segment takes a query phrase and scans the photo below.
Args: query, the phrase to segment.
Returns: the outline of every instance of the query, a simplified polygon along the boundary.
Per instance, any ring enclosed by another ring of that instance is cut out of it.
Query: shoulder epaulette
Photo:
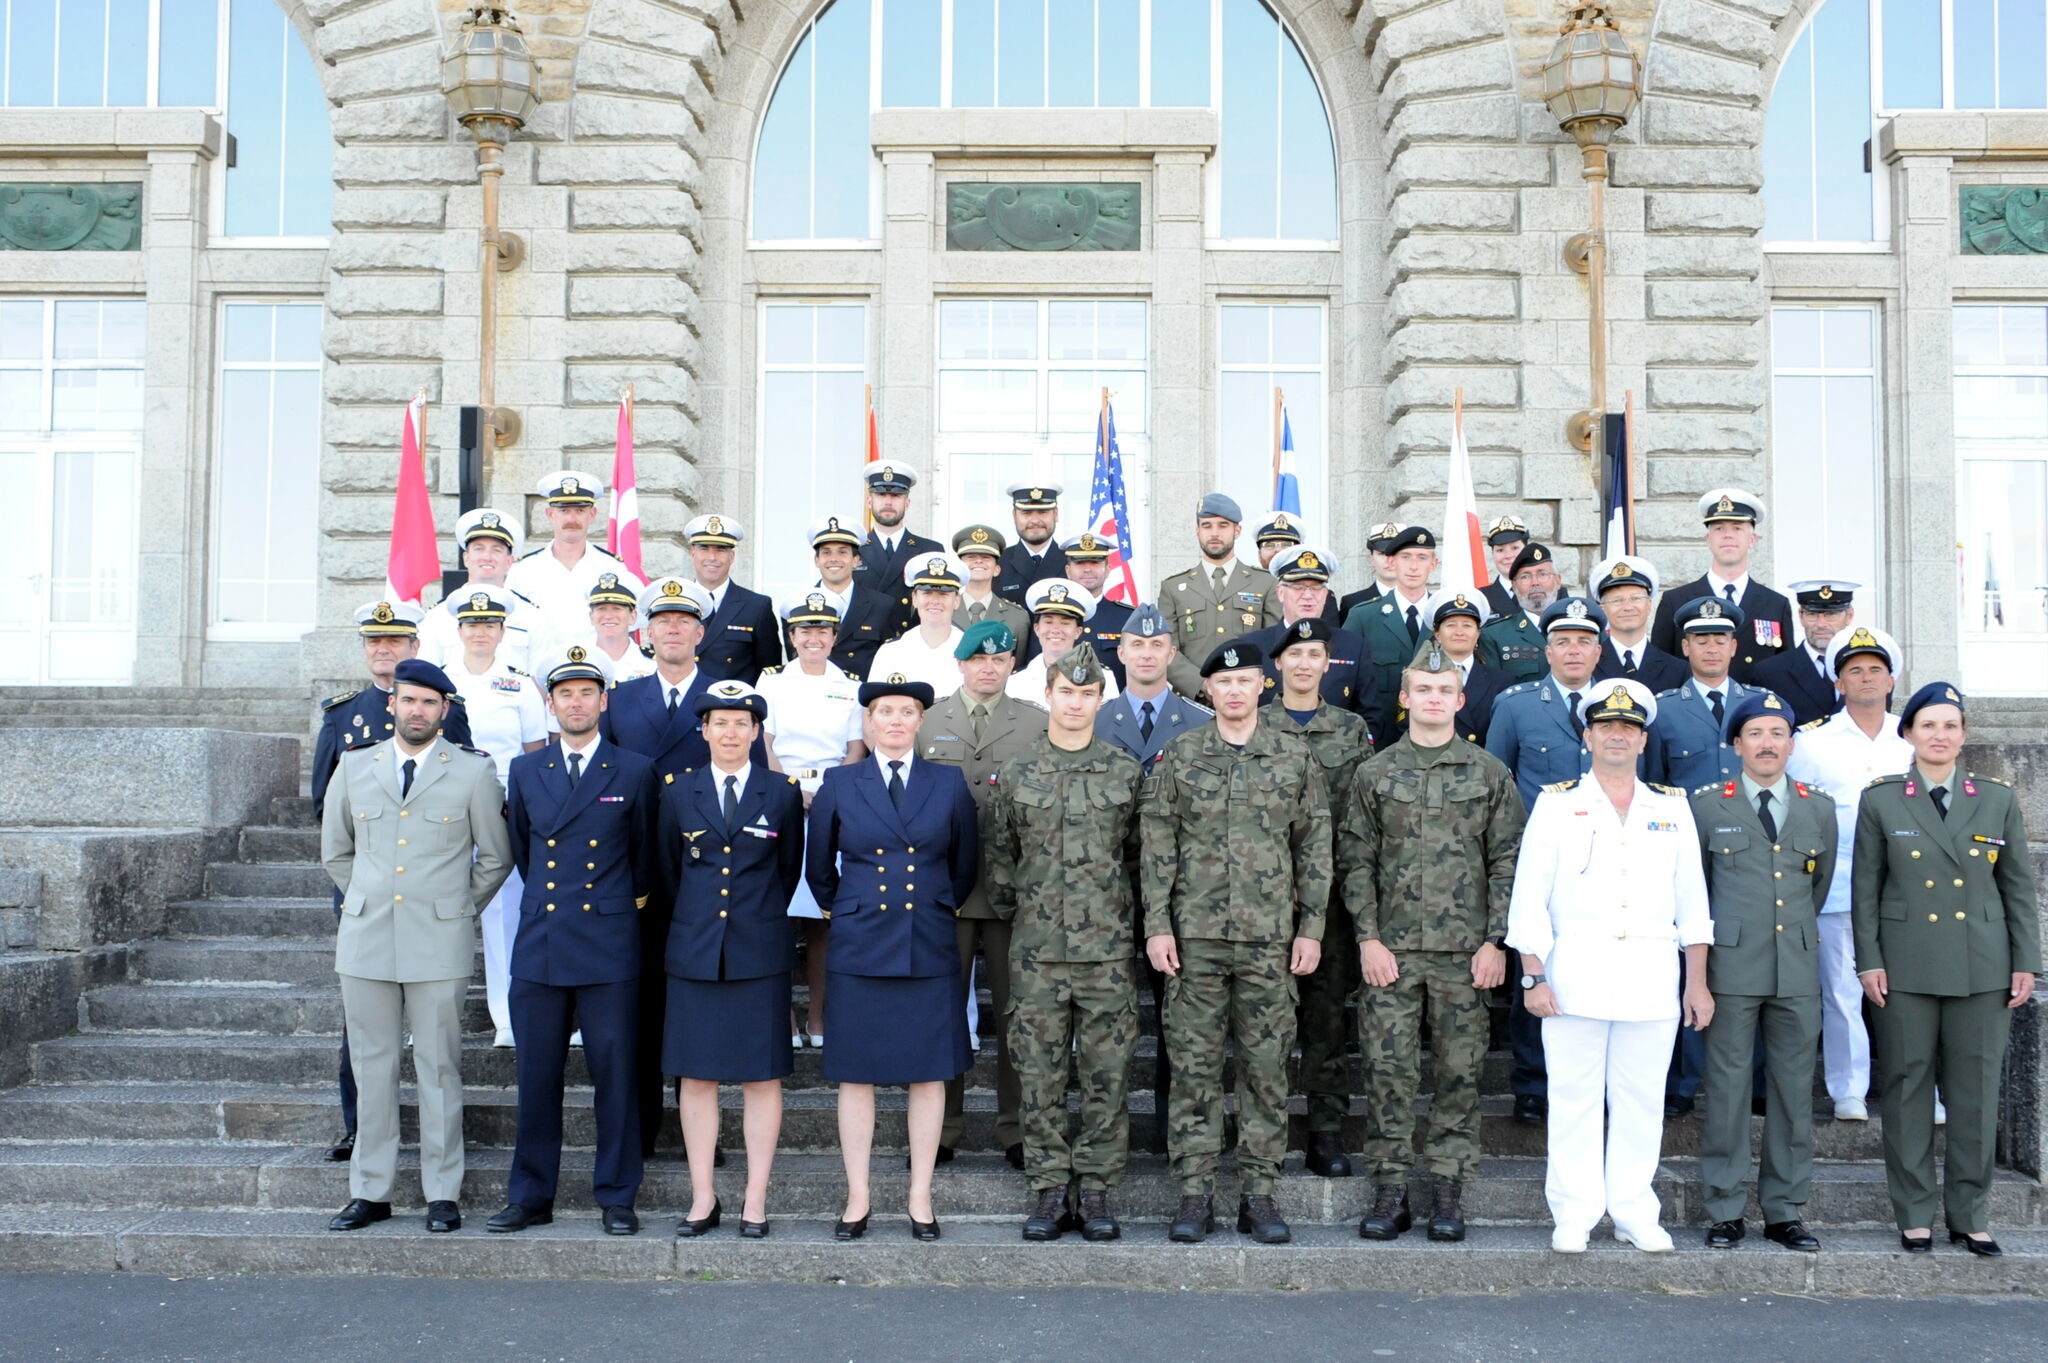
[[[767,676],[779,674],[781,670],[781,665],[773,665],[762,669],[760,675]]]
[[[492,760],[490,754],[473,746],[457,744],[461,751],[480,757]]]
[[[675,778],[675,773],[665,773],[663,779],[665,785],[673,785]]]
[[[2013,785],[2009,780],[1992,776],[1981,776],[1973,772],[1966,773],[1968,779],[1983,781],[2009,788]]]
[[[1886,783],[1904,781],[1905,777],[1904,773],[1895,773],[1877,777],[1866,784],[1866,790]]]
[[[1651,789],[1659,793],[1682,798],[1686,794],[1681,788],[1655,783],[1648,783]]]
[[[523,678],[530,678],[531,674],[526,671],[508,663],[505,665],[508,673]]]
[[[521,602],[538,609],[537,603],[533,602],[531,598],[520,592],[507,586],[502,589]]]
[[[1813,792],[1803,783],[1795,780],[1792,784],[1797,794],[1803,798],[1810,798]]]
[[[1831,716],[1824,716],[1798,726],[1798,731],[1808,731],[1819,728],[1826,723]]]
[[[323,711],[331,710],[354,699],[362,693],[360,688],[358,690],[333,696],[325,699],[320,702]]]
[[[1206,716],[1213,717],[1214,711],[1198,702],[1182,697],[1183,702],[1191,708]]]
[[[1660,700],[1666,697],[1678,695],[1688,688],[1686,684],[1681,685],[1656,693],[1656,698]]]
[[[1049,714],[1049,710],[1041,703],[1024,698],[1010,697],[1013,702],[1026,708]]]
[[[1537,689],[1541,683],[1534,681],[1516,683],[1502,692],[1500,698],[1504,699],[1509,696]]]
[[[1579,784],[1580,778],[1573,778],[1565,781],[1543,785],[1542,791],[1552,793],[1560,793],[1567,792],[1573,789]]]
[[[1694,789],[1691,793],[1695,795],[1707,794],[1720,786],[1725,797],[1732,795],[1734,787],[1732,783],[1718,783],[1710,782]]]
[[[655,654],[651,645],[645,644],[641,644],[639,650],[643,656],[651,660],[655,658]]]
[[[799,785],[799,779],[794,776],[788,776],[787,780],[790,785]]]
[[[463,697],[460,693],[450,693],[448,699],[451,705],[465,705],[466,703]]]
[[[613,557],[616,561],[618,556],[602,546],[594,543],[586,543],[587,548],[608,557]]]

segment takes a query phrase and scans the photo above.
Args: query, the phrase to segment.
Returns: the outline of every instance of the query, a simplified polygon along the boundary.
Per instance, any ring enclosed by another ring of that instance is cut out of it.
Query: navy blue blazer
[[[1795,647],[1790,600],[1752,577],[1737,603],[1746,619],[1737,633],[1737,649],[1730,668],[1731,676],[1747,685],[1759,685],[1752,670],[1774,655]],[[1675,615],[1682,605],[1712,594],[1705,574],[1699,578],[1668,590],[1659,598],[1649,638],[1658,648],[1674,656],[1681,656]]]
[[[783,663],[782,628],[769,597],[729,582],[717,610],[704,620],[704,634],[697,651],[698,667],[714,681],[735,678],[753,686],[763,669]]]
[[[787,974],[795,965],[794,940],[786,914],[803,872],[804,812],[798,782],[755,762],[748,773],[735,827],[727,827],[722,808],[722,785],[716,769],[707,764],[663,784],[655,846],[660,903],[672,914],[665,963],[666,974],[686,980],[735,980]]]
[[[904,583],[904,570],[914,556],[943,552],[946,547],[935,541],[904,530],[899,537],[895,554],[886,553],[877,531],[871,529],[868,540],[863,544],[853,570],[855,582],[881,595],[892,604],[886,640],[895,638],[917,623],[917,615],[911,604],[910,590]]]
[[[1812,655],[1803,647],[1794,647],[1756,665],[1753,675],[1755,686],[1773,691],[1793,707],[1795,726],[1830,717],[1842,708],[1842,698],[1831,682],[1823,679],[1813,663]]]
[[[813,895],[832,922],[827,949],[828,968],[837,973],[889,977],[951,976],[959,971],[954,915],[975,887],[980,862],[976,807],[959,768],[927,760],[912,761],[900,811],[893,804],[874,758],[828,769],[811,806],[806,843],[806,877]]]
[[[524,883],[510,965],[512,978],[563,987],[638,980],[641,968],[641,910],[652,890],[654,834],[659,787],[648,759],[614,744],[600,743],[591,768],[572,789],[560,742],[515,757],[508,773],[508,818],[515,865]]]
[[[1625,669],[1619,653],[1610,638],[1603,636],[1602,652],[1594,673],[1595,680],[1622,678],[1636,680],[1650,689],[1654,695],[1683,684],[1690,678],[1690,664],[1658,647],[1646,638],[1635,650],[1635,669]]]
[[[343,751],[379,742],[393,736],[395,721],[390,707],[391,693],[373,685],[325,700],[313,758],[311,792],[316,823],[323,815],[325,794]],[[471,733],[461,696],[449,696],[450,703],[441,731],[450,742],[465,747],[471,746]]]
[[[664,778],[710,763],[709,748],[701,734],[701,722],[691,703],[717,679],[699,663],[671,720],[666,702],[666,685],[656,673],[621,682],[610,691],[606,710],[600,715],[600,734],[608,741],[649,758],[658,777]],[[765,766],[768,754],[762,736],[758,736],[750,758]]]
[[[1007,546],[1000,558],[1001,568],[994,587],[997,594],[1026,609],[1026,589],[1037,581],[1066,578],[1066,556],[1057,542],[1048,544],[1042,556],[1033,556],[1019,540]]]
[[[876,652],[882,644],[897,636],[893,628],[896,603],[893,598],[857,583],[852,588],[829,660],[853,677],[865,680]]]

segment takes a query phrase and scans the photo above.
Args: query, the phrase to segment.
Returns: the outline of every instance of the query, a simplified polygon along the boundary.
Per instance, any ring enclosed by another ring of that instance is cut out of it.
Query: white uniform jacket
[[[1845,708],[1814,727],[1802,726],[1796,735],[1786,773],[1795,780],[1820,788],[1833,798],[1838,826],[1837,856],[1827,897],[1820,913],[1847,913],[1850,909],[1851,869],[1858,811],[1863,790],[1878,777],[1906,772],[1915,757],[1912,745],[1898,734],[1889,714],[1875,739],[1866,736]]]

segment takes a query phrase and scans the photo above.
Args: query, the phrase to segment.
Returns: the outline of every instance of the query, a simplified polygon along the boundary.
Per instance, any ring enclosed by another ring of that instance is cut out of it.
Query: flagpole
[[[1272,501],[1275,506],[1279,504],[1282,452],[1282,432],[1284,416],[1284,392],[1277,384],[1273,390],[1272,447]]]
[[[862,419],[862,478],[864,482],[866,466],[876,451],[876,443],[874,437],[874,416],[872,402],[872,383],[864,384],[864,409]],[[864,495],[864,528],[873,531],[873,512]]]
[[[1633,414],[1633,390],[1625,390],[1625,433],[1626,443],[1624,452],[1627,489],[1626,510],[1628,535],[1625,550],[1632,555],[1637,553],[1634,508],[1636,480],[1636,435]]]

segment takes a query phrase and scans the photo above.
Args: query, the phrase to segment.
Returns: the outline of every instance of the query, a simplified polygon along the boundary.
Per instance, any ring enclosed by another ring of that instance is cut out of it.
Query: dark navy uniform
[[[1627,667],[1611,638],[1606,639],[1593,676],[1596,681],[1623,678],[1640,682],[1655,694],[1679,685],[1690,677],[1690,666],[1681,658],[1671,655],[1650,642],[1647,637],[1632,649],[1634,668]]]
[[[1844,703],[1831,678],[1816,662],[1816,656],[1802,644],[1756,664],[1752,672],[1754,686],[1774,692],[1793,708],[1795,728],[1828,718],[1840,711]]]
[[[895,598],[856,583],[851,586],[838,628],[837,638],[828,658],[831,662],[856,679],[865,679],[875,654],[882,644],[894,637]]]
[[[1000,558],[1001,571],[995,581],[994,592],[1022,607],[1026,601],[1024,595],[1029,586],[1040,580],[1066,578],[1066,555],[1057,541],[1048,541],[1043,553],[1035,555],[1019,540],[1007,546]]]
[[[553,1207],[560,1165],[564,1073],[571,1034],[579,1028],[593,1084],[597,1139],[593,1188],[599,1207],[631,1207],[642,1178],[639,1099],[635,1082],[642,914],[653,884],[652,853],[658,789],[650,761],[616,744],[598,741],[573,785],[566,751],[559,740],[513,760],[508,775],[508,816],[515,864],[524,882],[512,957],[509,1003],[517,1037],[518,1131],[509,1186],[509,1202],[534,1210]]]
[[[685,686],[672,716],[667,701],[668,684],[657,672],[621,683],[611,690],[607,707],[600,720],[600,731],[606,739],[649,758],[658,776],[666,778],[709,763],[710,756],[693,703],[716,679],[700,665]],[[766,745],[758,736],[750,757],[757,762],[766,763]]]
[[[945,552],[945,546],[901,528],[894,553],[885,550],[880,532],[871,529],[854,569],[854,582],[884,596],[892,605],[886,639],[896,638],[917,624],[917,615],[911,604],[911,592],[904,579],[905,568],[917,556]]]
[[[1364,640],[1348,630],[1336,629],[1328,645],[1331,661],[1320,687],[1321,699],[1334,708],[1373,719],[1367,712],[1372,655]],[[1280,694],[1279,672],[1271,653],[1290,627],[1277,625],[1243,636],[1258,645],[1265,657],[1264,666],[1266,684],[1259,701],[1262,705],[1276,702]]]
[[[1751,578],[1737,601],[1745,621],[1738,633],[1737,648],[1730,669],[1732,676],[1747,684],[1758,684],[1754,668],[1793,646],[1792,609],[1788,598]],[[1698,579],[1671,589],[1659,599],[1650,636],[1651,643],[1668,653],[1677,654],[1679,635],[1677,616],[1682,605],[1717,594],[1704,574]]]
[[[780,625],[769,597],[728,581],[716,609],[703,621],[704,635],[697,652],[700,670],[714,680],[735,679],[753,685],[764,668],[779,666],[784,660]]]

